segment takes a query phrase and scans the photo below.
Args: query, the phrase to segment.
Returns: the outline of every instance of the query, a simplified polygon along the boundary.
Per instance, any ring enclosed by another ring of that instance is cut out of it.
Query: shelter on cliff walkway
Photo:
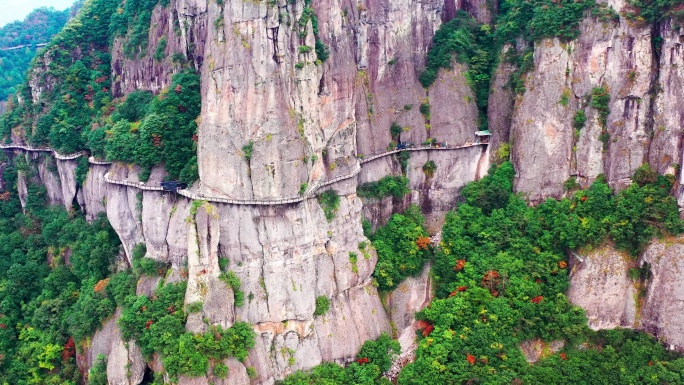
[[[476,143],[489,143],[489,141],[491,134],[488,130],[482,130],[480,131],[476,131],[475,133],[476,139]]]

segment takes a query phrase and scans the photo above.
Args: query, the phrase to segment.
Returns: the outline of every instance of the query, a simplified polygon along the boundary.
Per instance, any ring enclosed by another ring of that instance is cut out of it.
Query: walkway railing
[[[459,146],[424,146],[396,149],[365,157],[357,161],[351,173],[335,177],[329,180],[317,180],[305,194],[295,197],[271,199],[235,199],[227,197],[208,195],[190,192],[187,188],[177,190],[178,194],[193,200],[202,200],[212,202],[241,205],[277,205],[298,203],[314,197],[318,191],[335,183],[355,177],[360,173],[363,164],[404,151],[456,150],[484,145],[488,143],[469,143]],[[57,159],[66,160],[75,159],[88,154],[84,151],[67,155],[63,155],[48,147],[35,147],[27,145],[11,144],[0,144],[1,149],[18,149],[31,152],[52,152]],[[111,179],[108,172],[103,176],[107,183],[131,187],[148,191],[164,191],[162,187],[148,185],[144,182],[134,182],[126,180],[117,180]],[[110,165],[114,162],[98,160],[90,155],[88,163],[99,165]]]
[[[109,165],[113,164],[113,162],[104,160],[99,160],[91,156],[88,159],[88,160],[90,164],[101,165]]]
[[[155,191],[164,191],[161,186],[152,186],[148,185],[144,182],[133,182],[126,180],[114,180],[109,178],[109,172],[104,174],[104,180],[109,183],[112,184],[134,187],[142,190]]]
[[[79,157],[88,155],[87,151],[82,151],[70,154],[60,154],[55,150],[47,146],[43,147],[37,147],[28,145],[16,144],[0,144],[0,149],[18,149],[23,150],[29,152],[52,152],[56,159],[63,160],[71,160],[79,158]]]
[[[427,145],[425,146],[411,147],[400,149],[391,150],[386,152],[365,157],[361,161],[362,164],[384,157],[397,153],[404,151],[414,151],[437,150],[455,150],[485,145],[488,143],[467,143],[460,146],[431,146]]]

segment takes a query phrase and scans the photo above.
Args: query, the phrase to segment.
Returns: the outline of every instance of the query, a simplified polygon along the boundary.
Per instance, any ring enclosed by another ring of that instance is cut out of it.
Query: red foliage
[[[416,244],[419,249],[423,249],[423,250],[427,249],[430,243],[430,238],[428,237],[418,237],[416,241]]]
[[[466,359],[469,364],[474,365],[476,363],[476,359],[474,355],[468,353]]]
[[[107,76],[103,76],[95,79],[95,83],[99,84],[100,83],[104,82],[107,78]]]
[[[148,320],[145,325],[146,330],[147,329],[150,329],[150,327],[153,323],[153,320]]]
[[[140,310],[142,312],[146,311],[147,310],[147,306],[142,306]]]
[[[531,299],[531,302],[536,304],[540,303],[543,299],[543,296],[539,295],[541,296],[537,296]]]
[[[581,199],[582,202],[584,202],[588,199],[587,196],[583,196]]]
[[[11,197],[11,193],[8,191],[6,191],[1,194],[0,195],[0,201],[9,201],[10,197]]]
[[[567,267],[567,263],[564,261],[560,261],[558,264],[561,269],[565,269]]]
[[[489,270],[483,275],[482,282],[482,287],[489,289],[490,293],[494,296],[499,296],[499,291],[502,287],[502,280],[499,273],[494,270]]]
[[[456,261],[456,264],[454,268],[452,269],[455,271],[459,271],[463,269],[466,263],[466,260],[462,259],[460,259]]]
[[[421,321],[417,321],[416,326],[417,330],[422,330],[422,335],[426,337],[430,335],[430,333],[434,330],[434,326],[432,325],[428,322],[420,320]]]
[[[94,292],[100,293],[100,292],[104,291],[110,280],[110,278],[106,278],[97,282],[93,288]]]
[[[162,141],[162,139],[160,135],[158,134],[153,134],[151,135],[152,139],[152,145],[156,147],[160,146]]]
[[[369,359],[366,357],[362,357],[364,358],[360,358],[355,361],[362,365],[369,362]]]
[[[175,312],[175,308],[172,304],[171,306],[167,307],[167,309],[166,309],[168,313],[173,314]]]
[[[654,362],[653,364],[653,361],[648,361],[648,365],[651,366],[653,366]]]
[[[182,87],[179,83],[175,88],[175,92],[178,94],[180,94],[182,90]]]
[[[0,324],[0,329],[6,329],[7,327],[7,325],[3,323]]]
[[[535,281],[535,283],[540,284],[542,283],[540,282],[542,282],[540,278],[536,278]]]
[[[75,354],[75,345],[73,337],[70,337],[68,341],[65,345],[62,354],[62,360],[65,361],[69,360],[72,356],[73,358]]]
[[[456,295],[460,292],[462,292],[466,291],[467,287],[468,286],[460,286],[449,294],[449,297],[452,297]]]
[[[198,141],[198,136],[197,134],[193,134],[192,139],[195,143],[196,142]]]
[[[560,358],[565,361],[566,359],[567,361],[567,357],[566,353],[560,353]]]
[[[184,112],[186,111],[186,107],[181,105],[180,105],[177,107],[179,112]]]

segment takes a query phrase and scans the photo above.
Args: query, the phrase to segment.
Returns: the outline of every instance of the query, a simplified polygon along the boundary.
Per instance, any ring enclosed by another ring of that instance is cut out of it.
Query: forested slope
[[[14,21],[0,28],[0,101],[5,101],[9,95],[16,92],[16,87],[22,83],[31,61],[40,48],[36,46],[46,44],[65,24],[69,18],[73,16],[84,1],[78,1],[72,8],[64,10],[57,10],[45,7],[34,10],[22,21]]]

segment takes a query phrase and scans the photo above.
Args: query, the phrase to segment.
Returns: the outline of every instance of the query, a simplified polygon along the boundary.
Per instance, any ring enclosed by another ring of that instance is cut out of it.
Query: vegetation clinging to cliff
[[[391,290],[407,277],[419,274],[425,262],[432,257],[432,249],[427,232],[424,226],[424,219],[418,207],[412,204],[403,214],[394,214],[385,226],[380,227],[370,238],[378,256],[378,261],[373,276],[381,290]]]
[[[366,341],[358,353],[354,362],[346,367],[342,367],[334,363],[324,363],[316,367],[310,372],[299,371],[289,376],[282,381],[282,385],[334,384],[338,385],[357,384],[390,384],[389,380],[380,376],[390,368],[393,359],[400,351],[400,345],[386,334],[383,334],[374,341]]]
[[[58,11],[52,8],[41,7],[33,11],[22,21],[15,21],[0,28],[0,52],[0,101],[6,100],[9,95],[16,93],[16,87],[22,83],[30,63],[37,51],[36,44],[47,43],[65,24],[69,16],[70,10]],[[7,50],[7,48],[20,47],[20,48]]]
[[[357,187],[357,194],[361,197],[372,199],[381,199],[390,196],[396,199],[400,199],[408,193],[408,178],[401,176],[386,176],[377,181],[365,183]]]
[[[119,36],[125,36],[123,47],[124,52],[127,57],[135,59],[140,55],[145,53],[148,45],[148,37],[152,14],[153,10],[160,0],[127,0],[118,7],[116,12],[112,15],[109,29],[110,41]],[[161,0],[162,5],[166,7],[170,0]]]
[[[135,280],[125,273],[113,274],[112,267],[119,250],[120,241],[103,215],[89,225],[79,212],[66,213],[62,208],[46,206],[47,195],[44,187],[29,183],[26,210],[22,212],[16,188],[18,167],[29,178],[36,171],[28,163],[15,161],[4,168],[3,178],[9,187],[0,197],[0,358],[0,382],[13,384],[36,383],[76,383],[80,375],[75,362],[76,347],[99,327],[102,321],[113,314],[116,307],[122,305],[124,297],[134,293]]]
[[[487,128],[487,107],[491,75],[495,68],[502,47],[507,43],[512,43],[515,48],[520,43],[515,40],[522,38],[530,47],[536,41],[546,38],[558,37],[564,40],[571,40],[579,36],[579,24],[583,19],[587,10],[591,10],[601,7],[592,0],[507,0],[502,2],[494,25],[478,24],[475,19],[463,11],[458,11],[453,19],[441,25],[433,39],[433,44],[428,53],[425,70],[419,76],[420,83],[426,88],[432,85],[436,79],[440,68],[452,68],[451,60],[453,55],[456,61],[467,65],[466,78],[474,93],[480,116],[479,126],[483,129]],[[517,93],[525,92],[521,77],[533,66],[531,53],[526,50],[519,52],[514,48],[507,53],[507,59],[519,68],[511,77],[511,87]]]
[[[196,141],[197,127],[196,120],[200,112],[200,83],[199,76],[195,71],[186,70],[173,76],[172,83],[169,90],[154,98],[149,92],[138,92],[130,94],[123,103],[119,104],[112,116],[105,126],[91,132],[91,136],[95,145],[102,135],[99,131],[105,131],[105,144],[104,148],[107,159],[126,162],[134,162],[143,168],[143,176],[149,176],[149,169],[163,161],[170,179],[178,179],[191,183],[197,179],[196,162]]]
[[[196,121],[200,106],[199,76],[191,71],[182,71],[173,77],[171,89],[153,99],[150,92],[136,92],[128,96],[131,102],[113,100],[109,47],[115,37],[124,35],[124,48],[130,56],[145,52],[151,12],[160,0],[133,0],[124,2],[104,0],[93,0],[86,3],[79,13],[46,47],[46,53],[35,60],[37,86],[42,87],[39,101],[34,105],[32,89],[36,84],[25,83],[18,90],[20,96],[12,99],[7,113],[0,118],[0,133],[5,141],[10,141],[12,133],[35,145],[48,145],[61,153],[69,153],[90,149],[95,156],[136,163],[142,167],[141,180],[148,179],[151,167],[164,161],[169,178],[192,182],[198,178],[196,159]],[[41,69],[49,60],[49,67],[46,72]],[[166,6],[169,0],[161,0],[162,6]]]
[[[85,140],[83,133],[87,131],[93,118],[102,114],[102,108],[111,101],[110,58],[108,50],[108,24],[101,21],[109,20],[116,7],[116,2],[101,0],[94,0],[86,3],[76,16],[53,38],[45,49],[45,54],[35,59],[33,66],[40,68],[48,59],[50,64],[48,70],[37,77],[35,86],[45,88],[40,97],[40,102],[34,105],[31,87],[26,81],[18,90],[22,101],[15,97],[9,110],[0,120],[0,133],[7,142],[10,138],[11,130],[19,129],[17,134],[38,145],[49,144],[60,152],[71,153],[85,148]]]
[[[482,127],[486,129],[486,113],[488,101],[490,77],[495,63],[495,55],[491,30],[488,25],[480,25],[469,15],[463,11],[459,11],[453,20],[441,25],[433,39],[433,45],[428,52],[426,68],[420,75],[419,79],[424,88],[432,85],[437,78],[439,69],[452,67],[451,60],[455,53],[457,62],[467,64],[468,68],[465,75],[475,95],[476,103],[480,114]]]
[[[244,322],[236,322],[232,327],[224,329],[220,326],[211,326],[208,332],[197,334],[184,331],[187,315],[184,310],[186,282],[175,284],[167,284],[158,289],[152,298],[145,295],[127,297],[124,311],[118,322],[125,340],[134,339],[146,356],[156,353],[160,355],[165,371],[174,378],[180,375],[195,376],[207,376],[210,364],[214,365],[229,357],[235,357],[240,360],[245,360],[248,350],[255,345],[255,334],[250,325]]]
[[[416,362],[406,367],[400,377],[399,384],[422,384],[428,378],[437,383],[477,378],[486,383],[566,383],[580,378],[568,370],[592,363],[602,368],[592,372],[593,379],[611,383],[640,383],[654,373],[679,378],[679,374],[666,368],[651,368],[647,361],[673,359],[663,348],[648,337],[614,333],[596,336],[588,330],[582,310],[570,305],[564,294],[569,284],[565,250],[588,245],[596,245],[609,238],[620,248],[635,254],[658,232],[679,233],[683,230],[676,203],[670,194],[671,181],[645,167],[634,179],[639,181],[616,195],[600,178],[588,190],[575,192],[574,197],[557,201],[551,199],[536,207],[529,207],[519,196],[512,194],[513,168],[506,162],[482,180],[469,184],[463,191],[466,202],[449,214],[442,230],[442,243],[436,254],[433,270],[438,296],[418,317],[424,322],[423,334],[426,338],[420,342]],[[533,366],[528,365],[517,346],[521,341],[535,338],[547,341],[562,339],[570,344],[558,355],[553,355]],[[581,349],[578,344],[586,341],[592,346],[613,345],[618,357],[589,349]],[[634,364],[628,375],[613,367],[614,361]],[[642,346],[629,340],[641,341]]]
[[[442,242],[435,255],[433,269],[437,296],[426,309],[418,313],[419,341],[416,359],[402,370],[398,381],[399,385],[417,385],[442,383],[541,384],[607,383],[616,384],[655,383],[679,383],[683,381],[684,358],[667,350],[649,335],[628,330],[592,331],[587,328],[584,312],[569,303],[564,294],[569,284],[566,250],[599,244],[609,238],[620,248],[636,254],[655,233],[679,234],[683,229],[676,203],[669,193],[673,181],[657,174],[645,164],[634,176],[635,184],[615,195],[601,177],[588,189],[560,201],[551,199],[536,207],[529,207],[521,197],[512,193],[513,167],[507,162],[492,169],[487,177],[469,184],[463,191],[465,202],[448,215],[442,231]],[[360,352],[357,361],[345,369],[329,364],[318,366],[310,373],[297,373],[285,379],[284,384],[293,385],[330,382],[335,384],[384,383],[377,377],[350,377],[350,373],[378,373],[374,359],[365,360]],[[529,365],[518,345],[528,339],[565,340],[565,345],[560,351],[547,353],[535,364]],[[396,225],[406,222],[395,215],[384,229],[388,244],[401,244],[397,239],[411,239],[415,226]],[[411,250],[396,250],[395,267],[410,261]],[[372,235],[379,259],[383,259],[377,233]]]

